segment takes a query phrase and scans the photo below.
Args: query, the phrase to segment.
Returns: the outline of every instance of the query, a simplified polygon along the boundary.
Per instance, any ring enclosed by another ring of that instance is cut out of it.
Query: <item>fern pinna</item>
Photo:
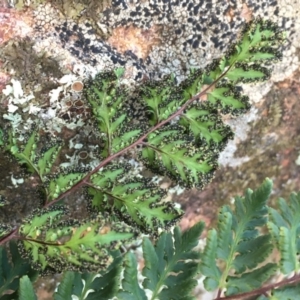
[[[93,117],[93,132],[97,138],[97,163],[63,168],[56,165],[58,157],[65,145],[64,141],[53,137],[49,143],[43,143],[42,125],[36,122],[25,136],[19,134],[17,128],[7,126],[2,133],[2,147],[30,172],[38,176],[40,183],[38,190],[40,208],[35,209],[17,228],[1,223],[1,244],[13,239],[17,241],[20,254],[32,261],[32,267],[44,274],[66,271],[96,272],[105,270],[121,256],[116,254],[122,245],[128,243],[142,233],[158,237],[160,232],[173,226],[182,216],[182,212],[171,202],[166,200],[167,190],[161,188],[153,178],[153,174],[168,177],[183,188],[202,188],[210,182],[218,165],[217,161],[219,154],[233,136],[231,129],[223,123],[221,114],[237,115],[245,112],[250,108],[248,97],[243,95],[240,83],[258,82],[269,79],[271,63],[281,58],[284,34],[273,22],[257,19],[247,24],[241,33],[241,37],[220,59],[216,59],[203,70],[192,70],[187,79],[178,84],[174,76],[169,76],[160,81],[148,81],[131,90],[123,82],[123,69],[102,72],[86,83],[83,96],[90,106]],[[162,233],[154,249],[148,240],[144,249],[147,262],[144,273],[147,277],[143,288],[150,289],[156,298],[160,294],[169,296],[170,290],[157,288],[164,285],[175,290],[180,286],[166,270],[184,268],[182,263],[176,265],[183,248],[194,243],[181,246],[176,241],[181,238],[175,229],[177,237],[173,243],[170,235]],[[71,217],[66,206],[56,205],[79,188],[83,188],[89,217],[83,220],[76,220]],[[214,277],[203,267],[207,288],[226,288],[225,277],[216,268]],[[241,219],[229,220],[230,210],[223,209],[224,220],[219,224],[220,238],[228,238],[231,224],[239,223]],[[119,295],[125,299],[133,288],[142,300],[145,294],[138,285],[132,285],[123,278],[124,289]],[[204,253],[211,262],[219,258],[227,259],[228,255],[234,255],[228,248],[224,253]],[[165,254],[174,257],[166,264],[152,264],[156,260],[162,262],[166,257],[161,255],[166,242],[170,247]],[[128,255],[125,261],[130,268],[125,269],[125,275],[133,274],[134,259]],[[208,247],[213,247],[217,242],[216,231],[209,234]],[[235,270],[241,273],[254,266],[235,263]],[[178,275],[183,282],[186,276],[186,289],[192,287],[189,275]],[[151,175],[137,171],[137,165],[149,170]],[[229,295],[240,291],[233,284],[228,291]],[[267,244],[268,240],[252,240],[252,243]],[[19,284],[26,286],[29,280],[25,276]],[[65,274],[68,281],[76,275]],[[237,281],[237,277],[231,277],[231,282]],[[181,295],[182,299],[192,299]],[[158,271],[161,279],[156,278]]]

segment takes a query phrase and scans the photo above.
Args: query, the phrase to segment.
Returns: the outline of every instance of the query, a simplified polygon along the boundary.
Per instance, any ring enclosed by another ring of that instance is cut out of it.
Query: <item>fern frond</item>
[[[158,187],[155,183],[151,182],[151,178],[138,177],[129,175],[130,169],[128,165],[124,164],[112,164],[107,166],[91,177],[91,181],[94,186],[89,188],[89,193],[92,197],[91,202],[91,207],[100,211],[113,211],[119,218],[133,227],[137,227],[144,232],[154,234],[160,228],[167,228],[173,224],[181,217],[181,213],[175,207],[173,203],[169,202],[164,202],[163,199],[166,195],[166,191]]]
[[[15,132],[11,131],[9,131],[8,138],[6,146],[6,149],[17,159],[20,164],[22,164],[26,165],[29,171],[33,173],[35,172],[38,173],[38,171],[35,166],[33,162],[36,158],[37,138],[37,134],[36,130],[32,130],[30,134],[29,132],[25,137],[26,144],[21,146],[19,146],[18,140],[17,140]]]
[[[209,182],[212,178],[213,174],[217,167],[217,162],[218,154],[211,151],[210,146],[204,142],[201,146],[195,145],[194,136],[186,133],[184,127],[176,124],[173,125],[167,125],[149,134],[147,142],[143,143],[144,147],[140,153],[141,158],[146,167],[150,169],[154,173],[169,177],[174,180],[179,185],[190,188],[194,186],[201,188]]]
[[[34,128],[26,141],[25,145],[20,146],[18,141],[15,136],[15,134],[12,130],[8,138],[8,143],[6,149],[17,159],[20,164],[26,165],[29,171],[38,174],[43,183],[45,179],[45,175],[49,174],[56,159],[61,149],[62,145],[62,141],[57,139],[52,139],[52,141],[48,143],[41,147],[39,147],[40,137],[38,131]]]
[[[210,78],[215,79],[221,75],[223,71],[226,71],[224,78],[234,83],[241,82],[246,83],[266,80],[270,75],[270,70],[269,68],[270,62],[279,60],[282,56],[282,46],[285,41],[285,34],[279,26],[271,21],[258,18],[246,24],[241,34],[241,39],[230,47],[223,59],[214,62],[214,65],[208,66]]]
[[[78,167],[76,168],[71,168],[63,169],[57,172],[53,175],[49,175],[45,177],[44,184],[45,189],[46,187],[47,195],[47,200],[48,202],[56,198],[61,194],[69,189],[81,180],[86,174],[89,170],[89,168],[82,167]]]
[[[61,282],[57,290],[54,295],[54,300],[62,300],[74,298],[78,299],[95,300],[101,299],[102,300],[108,300],[113,298],[117,291],[119,286],[122,259],[121,258],[120,253],[115,253],[114,256],[115,258],[113,262],[108,268],[106,272],[102,274],[88,273],[83,274],[72,272],[66,272],[63,277]]]
[[[37,272],[32,269],[30,263],[26,260],[22,259],[22,258],[15,243],[11,242],[9,246],[11,259],[11,263],[10,263],[9,257],[5,248],[0,247],[0,296],[3,296],[5,292],[9,291],[14,297],[10,299],[16,299],[16,293],[18,289],[20,280],[22,276],[27,275],[33,282],[37,276]]]
[[[40,177],[42,178],[47,174],[49,174],[56,159],[62,147],[62,142],[58,141],[57,142],[53,142],[48,145],[43,147],[41,150],[41,155],[38,159],[37,164],[37,168],[39,172]]]
[[[294,300],[299,298],[300,292],[300,284],[297,284],[292,286],[288,285],[282,288],[273,290],[271,293],[271,296],[267,298],[264,299],[269,300]],[[261,298],[263,297],[259,297],[258,300],[265,300]]]
[[[214,229],[208,234],[207,243],[200,266],[201,273],[207,277],[204,282],[206,290],[214,290],[217,288],[226,289],[226,295],[249,291],[257,287],[258,283],[254,278],[260,278],[260,285],[269,278],[276,269],[276,264],[269,264],[257,268],[258,264],[263,262],[273,249],[269,235],[260,234],[260,229],[266,224],[267,220],[266,216],[267,212],[266,202],[271,192],[272,182],[267,178],[262,185],[255,191],[248,189],[243,198],[235,197],[235,209],[234,213],[227,205],[222,207],[218,220],[218,233]],[[247,284],[242,286],[236,283],[243,278],[248,278]],[[218,267],[218,261],[222,261],[225,266],[224,268]]]
[[[101,152],[101,156],[105,158],[110,155],[119,151],[134,142],[143,132],[144,124],[136,124],[124,104],[129,97],[129,94],[125,87],[120,85],[120,79],[122,72],[111,71],[98,74],[88,85],[85,94],[92,108],[98,129],[100,130],[102,142],[104,145]]]
[[[214,229],[210,229],[207,235],[206,244],[206,245],[202,255],[202,257],[200,265],[200,270],[202,274],[206,276],[204,283],[206,290],[211,291],[213,291],[217,289],[221,280],[221,271],[216,262],[218,245],[218,240],[217,231]]]
[[[194,260],[199,259],[199,253],[192,250],[197,244],[204,226],[203,223],[198,223],[184,233],[182,234],[178,226],[174,230],[174,242],[171,233],[162,233],[154,247],[147,237],[143,241],[143,249],[145,264],[142,274],[146,277],[143,283],[143,287],[152,291],[152,295],[151,299],[164,299],[185,300],[194,299],[191,292],[197,283],[194,277],[198,269],[198,263]]]
[[[227,281],[228,288],[226,292],[227,295],[232,295],[253,290],[261,287],[263,283],[270,279],[275,273],[277,270],[277,265],[273,263],[267,263],[261,267],[250,272],[244,273],[240,276],[228,276]],[[260,255],[258,254],[256,253],[256,255]]]
[[[187,132],[194,135],[196,145],[199,145],[199,147],[204,144],[210,145],[211,152],[213,150],[213,146],[216,146],[215,151],[222,151],[226,145],[228,140],[233,138],[233,134],[229,126],[224,125],[222,120],[215,107],[208,102],[195,102],[190,105],[187,108],[184,112],[180,117],[179,124],[184,126],[187,130]]]
[[[119,291],[118,294],[117,298],[121,300],[147,300],[146,294],[145,292],[140,286],[138,282],[137,262],[136,257],[132,254],[134,253],[129,252],[126,256],[124,261],[125,265],[124,272],[124,277],[122,281],[122,290]]]
[[[128,240],[134,235],[125,229],[124,223],[119,226],[107,224],[104,219],[91,220],[81,224],[81,223],[75,220],[71,220],[63,221],[62,218],[67,212],[62,206],[54,206],[50,208],[36,211],[35,210],[33,218],[24,220],[24,224],[20,226],[19,232],[20,236],[19,245],[23,256],[28,256],[32,258],[33,266],[37,269],[46,272],[61,272],[66,269],[78,270],[82,272],[83,270],[96,271],[106,267],[112,260],[111,251],[120,245],[121,241]]]
[[[20,279],[19,294],[19,300],[37,300],[37,297],[35,293],[31,282],[28,276],[26,275],[25,275]]]
[[[4,131],[0,126],[0,147],[4,146],[5,142],[6,142],[4,136],[5,138],[5,134]]]
[[[277,247],[280,252],[280,265],[281,271],[285,274],[289,274],[292,272],[299,272],[300,268],[299,258],[298,258],[300,251],[300,238],[299,234],[300,230],[300,194],[292,193],[288,204],[284,199],[280,198],[278,201],[278,210],[272,209],[274,208],[269,208],[269,219],[268,228],[271,233],[273,237]]]
[[[140,98],[141,104],[146,106],[144,109],[148,111],[149,123],[153,126],[166,119],[175,112],[182,103],[189,99],[185,99],[181,96],[184,92],[181,87],[176,85],[175,77],[171,75],[166,77],[160,81],[149,81],[144,84],[138,89],[137,93]]]
[[[215,106],[219,108],[221,113],[226,114],[230,113],[233,115],[238,115],[244,113],[250,109],[249,97],[241,94],[241,88],[229,82],[223,80],[216,84],[216,87],[212,91],[208,93],[208,101]]]
[[[67,299],[72,297],[74,287],[75,277],[75,272],[67,271],[66,271],[63,276],[61,281],[54,295],[54,299],[57,300],[62,300]],[[80,280],[79,283],[80,284],[81,284]],[[80,275],[81,274],[77,275],[80,276]],[[75,286],[78,287],[78,285]]]

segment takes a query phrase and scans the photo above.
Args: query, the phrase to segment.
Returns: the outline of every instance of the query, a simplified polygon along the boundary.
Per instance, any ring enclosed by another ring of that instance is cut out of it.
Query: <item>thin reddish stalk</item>
[[[242,299],[244,300],[250,297],[260,295],[266,294],[268,292],[273,290],[273,289],[288,285],[289,284],[296,284],[300,282],[300,274],[297,274],[292,277],[273,284],[266,285],[262,287],[249,292],[242,293],[234,295],[222,297],[216,296],[218,297],[213,300],[233,300]]]

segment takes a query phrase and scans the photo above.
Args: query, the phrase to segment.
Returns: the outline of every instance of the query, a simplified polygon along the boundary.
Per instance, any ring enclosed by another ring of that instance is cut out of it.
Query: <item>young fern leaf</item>
[[[19,300],[37,300],[37,297],[35,293],[31,282],[28,276],[26,275],[25,275],[20,279],[19,294]]]
[[[117,69],[116,71],[107,72],[98,74],[90,83],[85,92],[85,96],[87,97],[88,101],[92,107],[93,113],[96,120],[97,126],[101,133],[101,141],[104,145],[100,155],[104,158],[119,151],[134,142],[142,133],[143,125],[141,124],[135,124],[134,121],[128,112],[124,104],[129,95],[125,87],[120,85],[120,79],[122,75],[121,69]]]
[[[6,249],[0,246],[0,295],[1,299],[17,299],[17,292],[19,285],[20,278],[26,274],[32,281],[36,279],[37,275],[37,272],[33,270],[27,260],[22,259],[15,243],[11,242],[10,244],[11,264],[6,250]],[[9,291],[10,295],[3,296]]]
[[[76,299],[95,300],[108,300],[113,298],[117,291],[119,286],[120,276],[122,270],[121,266],[122,260],[120,253],[115,253],[113,254],[115,258],[113,263],[109,266],[106,272],[102,274],[88,273],[83,274],[72,272],[66,272],[57,290],[54,295],[54,300]]]
[[[204,223],[198,223],[182,234],[178,226],[174,230],[174,235],[172,239],[172,233],[162,233],[154,247],[147,237],[143,239],[143,249],[145,264],[142,274],[146,277],[143,283],[144,288],[152,291],[151,300],[158,299],[164,300],[165,299],[184,300],[195,299],[192,295],[193,288],[196,286],[197,282],[194,278],[198,270],[198,263],[199,253],[192,250],[197,244],[204,227]]]
[[[121,220],[133,227],[139,228],[142,232],[155,234],[159,228],[167,228],[173,224],[181,217],[181,213],[175,207],[173,203],[161,201],[166,195],[166,191],[160,188],[154,183],[150,179],[128,175],[130,171],[130,166],[125,164],[109,164],[97,173],[91,176],[91,180],[93,187],[89,187],[89,193],[91,196],[91,208],[101,211],[113,211],[118,217]],[[123,177],[126,172],[126,178]]]
[[[269,235],[260,234],[259,229],[263,227],[267,221],[266,215],[267,211],[266,202],[270,194],[272,185],[270,180],[266,179],[262,185],[255,191],[248,189],[243,198],[235,197],[235,209],[234,213],[228,206],[223,206],[219,214],[218,227],[218,232],[214,230],[210,231],[207,238],[207,244],[204,251],[200,268],[202,274],[206,276],[204,283],[206,290],[226,289],[226,295],[230,295],[250,291],[261,286],[276,270],[276,264],[266,264],[257,268],[258,264],[263,262],[273,249]],[[222,261],[224,268],[219,267],[217,261]]]
[[[117,227],[117,225],[111,226],[105,223],[104,219],[91,220],[81,224],[80,222],[73,219],[71,220],[63,221],[62,218],[67,213],[66,209],[60,206],[53,207],[33,212],[34,216],[25,220],[18,230],[21,238],[19,241],[19,246],[23,255],[28,256],[32,258],[34,268],[42,271],[46,274],[51,271],[60,272],[69,269],[83,271],[97,271],[106,267],[112,260],[111,251],[123,241],[131,238],[134,233],[127,232],[124,224]],[[124,232],[119,232],[121,227]],[[116,227],[119,231],[115,231]]]
[[[280,269],[283,274],[290,274],[293,272],[298,273],[300,269],[299,257],[300,249],[300,239],[299,235],[300,229],[300,193],[294,193],[290,195],[290,201],[287,203],[284,199],[280,198],[278,201],[278,210],[269,207],[269,217],[268,228],[271,234],[280,253]]]

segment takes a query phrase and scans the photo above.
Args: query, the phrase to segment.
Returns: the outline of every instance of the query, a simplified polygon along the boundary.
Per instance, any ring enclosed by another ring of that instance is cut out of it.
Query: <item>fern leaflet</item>
[[[120,83],[120,78],[125,70],[119,69],[118,70],[98,74],[95,79],[91,81],[85,92],[85,94],[89,102],[92,107],[95,118],[96,125],[100,131],[102,141],[101,156],[105,158],[110,155],[119,151],[134,142],[142,133],[142,124],[137,125],[129,114],[124,106],[124,103],[129,96],[127,91]]]
[[[130,176],[130,166],[125,164],[112,164],[107,166],[91,177],[91,181],[93,186],[89,188],[89,193],[92,197],[91,202],[91,207],[100,211],[109,210],[113,209],[114,213],[122,220],[132,226],[137,227],[144,232],[153,234],[157,231],[159,227],[165,228],[172,225],[181,215],[171,202],[165,203],[161,200],[166,196],[166,191],[160,188],[149,179],[134,176]],[[125,179],[123,175],[127,172]]]
[[[247,190],[243,198],[235,197],[235,213],[227,206],[223,206],[220,212],[218,223],[218,233],[213,229],[207,237],[207,243],[200,266],[201,273],[207,277],[204,282],[206,290],[226,289],[226,295],[230,295],[248,291],[256,288],[268,279],[276,271],[276,264],[267,264],[258,268],[257,265],[265,260],[272,250],[272,246],[269,235],[260,234],[259,229],[266,224],[267,220],[266,215],[267,211],[266,202],[270,194],[272,185],[271,181],[268,179],[255,191]],[[222,269],[218,266],[217,261],[221,261],[226,265]],[[246,284],[241,286],[241,280]]]
[[[37,272],[33,270],[28,262],[21,257],[19,252],[15,243],[10,243],[10,252],[12,260],[10,264],[6,250],[2,247],[0,247],[0,296],[3,296],[4,292],[9,292],[16,297],[16,292],[19,286],[19,281],[22,276],[27,275],[33,282],[37,276]]]
[[[137,264],[136,257],[130,252],[126,255],[125,260],[124,277],[122,281],[122,290],[118,292],[118,299],[123,300],[145,300],[149,299],[146,296],[145,292],[139,285],[138,281]]]
[[[283,274],[289,274],[293,272],[299,272],[300,268],[299,260],[298,256],[300,251],[300,240],[299,236],[300,226],[300,194],[292,193],[288,204],[284,199],[280,198],[278,201],[278,205],[279,209],[269,208],[269,216],[270,222],[268,223],[268,227],[280,252],[281,257],[280,260],[280,267]]]
[[[113,254],[115,258],[113,263],[109,266],[106,272],[102,274],[86,273],[82,274],[71,272],[66,272],[59,286],[57,291],[54,295],[54,300],[62,300],[74,298],[80,300],[109,300],[116,294],[119,284],[121,269],[121,264],[122,260],[119,252],[116,252]]]
[[[22,254],[26,256],[29,254],[32,258],[34,267],[45,272],[57,271],[62,271],[67,268],[72,268],[72,270],[88,271],[97,271],[107,266],[113,259],[110,252],[122,241],[127,240],[133,236],[133,233],[127,232],[123,224],[108,225],[101,215],[98,219],[92,220],[82,223],[76,220],[71,220],[63,221],[62,218],[67,212],[65,208],[58,206],[54,206],[50,208],[36,211],[34,216],[30,219],[24,220],[24,224],[20,226],[19,233],[22,239],[19,242],[19,246],[22,250]]]
[[[25,275],[20,279],[19,296],[19,300],[37,300],[32,284],[28,276],[26,275]]]
[[[199,237],[203,229],[203,223],[198,223],[190,229],[182,234],[177,226],[174,230],[174,242],[170,233],[163,233],[159,238],[155,246],[146,238],[143,241],[143,250],[145,261],[145,266],[142,273],[146,278],[143,282],[143,287],[150,290],[153,292],[151,299],[172,299],[185,300],[194,299],[191,293],[196,284],[196,280],[193,279],[198,269],[198,263],[194,260],[199,258],[199,253],[192,250],[197,244]]]

